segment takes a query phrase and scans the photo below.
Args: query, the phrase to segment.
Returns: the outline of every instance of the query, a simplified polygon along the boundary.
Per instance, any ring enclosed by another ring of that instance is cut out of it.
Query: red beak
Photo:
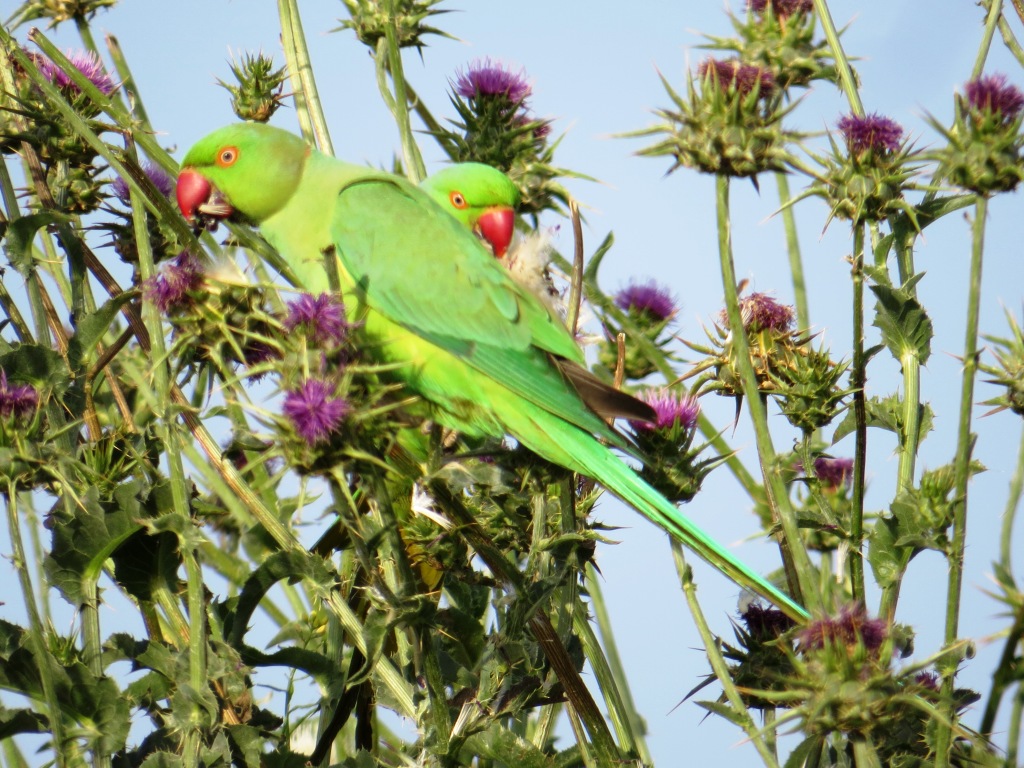
[[[212,186],[207,179],[195,171],[186,169],[179,174],[176,189],[176,195],[179,208],[185,219],[191,222],[196,220],[199,207],[208,201],[212,193]]]
[[[512,208],[503,207],[488,209],[480,216],[476,227],[480,234],[491,246],[495,257],[500,258],[504,256],[510,245],[514,231],[515,213]]]

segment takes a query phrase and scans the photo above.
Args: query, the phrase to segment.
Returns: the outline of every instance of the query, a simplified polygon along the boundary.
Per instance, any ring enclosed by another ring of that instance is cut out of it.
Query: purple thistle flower
[[[159,165],[151,161],[146,161],[142,167],[145,174],[164,197],[169,197],[174,190],[175,182]],[[119,176],[110,184],[113,195],[127,205],[130,201],[130,192],[127,182]]]
[[[277,348],[265,342],[259,341],[252,341],[243,348],[243,362],[248,367],[253,367],[268,362],[280,359],[280,354]],[[266,371],[248,375],[249,380],[257,382],[261,381],[266,374]]]
[[[830,490],[836,490],[843,486],[848,487],[852,484],[854,459],[850,458],[833,458],[821,456],[814,460],[814,473],[824,488]]]
[[[810,622],[799,634],[800,645],[806,649],[820,649],[829,644],[854,645],[861,641],[868,651],[877,651],[888,636],[885,619],[868,620],[865,608],[859,604],[846,604],[835,617],[824,617]]]
[[[700,411],[700,405],[698,399],[687,394],[678,395],[666,389],[645,391],[640,398],[653,408],[657,417],[653,424],[641,421],[629,421],[634,429],[643,431],[658,430],[670,430],[681,426],[688,431],[693,429],[696,425]]]
[[[767,293],[755,292],[739,299],[739,307],[744,327],[748,332],[755,333],[766,330],[782,333],[788,331],[795,317],[795,309],[791,306],[782,304]],[[722,324],[728,326],[728,313],[723,309],[719,316]]]
[[[526,79],[525,70],[514,72],[503,64],[487,58],[469,63],[465,71],[457,71],[455,81],[452,85],[457,94],[466,99],[503,96],[515,104],[522,103],[532,92],[532,88]]]
[[[940,680],[938,674],[932,671],[926,671],[919,672],[915,677],[915,682],[922,687],[930,690],[936,692],[940,691]]]
[[[38,393],[32,385],[9,385],[5,371],[0,370],[0,417],[5,418],[14,417],[18,419],[27,419],[33,415],[38,404]]]
[[[749,603],[745,611],[740,613],[740,617],[746,626],[749,634],[753,637],[760,640],[773,640],[795,626],[795,622],[780,610],[772,607],[762,607],[757,601]]]
[[[744,64],[737,59],[719,60],[708,58],[699,65],[698,72],[701,79],[711,78],[721,89],[726,90],[733,87],[741,95],[747,95],[757,87],[761,96],[765,96],[771,93],[775,88],[775,79],[772,72],[759,66],[751,64]]]
[[[185,300],[189,291],[194,290],[200,285],[203,277],[202,267],[197,258],[186,249],[165,268],[163,272],[147,281],[144,286],[144,295],[155,304],[161,312],[165,313]]]
[[[108,95],[114,91],[116,86],[113,80],[106,72],[101,60],[96,53],[88,51],[66,51],[65,54],[71,64],[95,86],[103,95]],[[65,72],[45,56],[39,55],[36,61],[42,74],[59,88],[63,88],[69,86],[78,91],[78,87]]]
[[[285,328],[290,332],[301,326],[307,334],[310,342],[318,347],[329,343],[340,344],[345,340],[349,328],[345,318],[344,306],[341,299],[325,292],[315,297],[310,294],[302,294],[294,301],[288,303],[288,314],[284,322]]]
[[[317,379],[307,379],[299,389],[287,392],[282,409],[283,413],[292,423],[299,436],[311,446],[328,438],[330,434],[336,430],[351,409],[349,403],[343,398],[333,397],[334,391],[333,385],[325,381]]]
[[[765,14],[768,7],[770,6],[773,13],[777,18],[786,18],[801,13],[810,13],[813,9],[813,0],[748,0],[748,7],[755,12],[761,15]]]
[[[1001,117],[1003,122],[1010,122],[1016,119],[1024,109],[1024,94],[1016,87],[1007,83],[1006,75],[996,74],[980,77],[967,83],[964,88],[968,102],[973,110],[982,113],[988,113],[994,116]]]
[[[675,314],[676,310],[674,299],[668,291],[651,279],[645,284],[632,283],[616,295],[615,302],[618,307],[625,311],[645,315],[654,320],[659,321],[667,320]]]
[[[844,116],[838,121],[837,128],[842,133],[850,154],[860,154],[870,150],[892,152],[898,151],[903,133],[902,127],[892,119],[876,114],[857,116],[852,114]]]

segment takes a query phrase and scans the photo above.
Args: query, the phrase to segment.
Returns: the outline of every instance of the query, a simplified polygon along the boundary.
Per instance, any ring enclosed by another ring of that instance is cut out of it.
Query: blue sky
[[[696,341],[723,302],[716,253],[711,179],[683,170],[666,178],[667,160],[634,157],[644,142],[611,137],[652,123],[651,108],[668,105],[657,72],[682,89],[686,70],[703,59],[701,32],[726,36],[731,30],[721,3],[647,2],[636,3],[451,0],[437,24],[460,40],[432,39],[422,56],[406,53],[406,76],[438,117],[453,116],[446,94],[448,79],[474,58],[488,56],[525,68],[535,87],[531,102],[537,116],[554,118],[555,134],[565,133],[557,163],[601,180],[567,184],[584,207],[588,253],[612,230],[617,241],[603,268],[602,283],[608,291],[651,276],[670,286],[682,305],[677,332]],[[682,598],[664,534],[610,498],[597,511],[621,543],[600,547],[597,557],[623,660],[649,729],[649,742],[657,765],[669,766],[726,757],[738,765],[758,761],[737,730],[688,703],[672,709],[708,670],[697,634]],[[153,124],[178,158],[198,138],[234,118],[218,78],[229,79],[228,55],[261,49],[281,62],[275,4],[220,0],[180,0],[174,3],[124,2],[96,17],[93,28],[119,38]],[[982,33],[983,11],[971,2],[861,3],[843,0],[830,4],[837,25],[850,24],[842,40],[861,78],[864,107],[895,118],[923,148],[940,142],[922,118],[927,111],[946,123],[952,114],[952,93],[968,79]],[[376,90],[372,61],[350,32],[331,32],[346,13],[341,2],[301,2],[305,32],[337,155],[350,160],[388,166],[399,146],[396,130]],[[969,248],[969,224],[957,214],[926,231],[916,259],[926,273],[919,290],[936,328],[932,357],[923,373],[923,394],[937,412],[936,429],[923,444],[921,467],[937,467],[953,457]],[[1020,434],[1021,421],[1005,413],[976,421],[978,457],[989,469],[972,483],[961,634],[978,640],[978,656],[966,666],[960,683],[984,691],[1001,645],[988,637],[1000,628],[1000,604],[984,595]],[[811,199],[797,208],[814,325],[837,356],[849,356],[849,238],[841,222],[824,231],[825,204]],[[747,182],[733,185],[733,234],[737,272],[759,290],[793,300],[772,179],[763,179],[760,195]],[[1020,256],[1024,230],[1017,194],[993,201],[986,245],[982,332],[1005,335],[1003,308],[1021,312]],[[755,529],[749,503],[724,471],[713,474],[687,512],[765,573],[777,565],[777,550],[760,541],[745,541]],[[911,565],[897,617],[918,631],[916,660],[932,654],[941,643],[946,571],[941,557],[925,552]],[[700,562],[694,562],[700,598],[714,630],[730,639],[737,588]],[[868,509],[881,510],[891,497],[896,466],[891,434],[871,431]],[[838,91],[820,83],[795,109],[793,126],[811,133],[833,126],[846,107]],[[870,371],[869,394],[887,394],[899,386],[899,366],[883,352]],[[731,441],[752,468],[757,467],[753,439],[745,416]],[[1005,72],[1020,86],[1020,70],[996,40],[987,70]],[[733,403],[705,397],[706,411],[722,426],[731,420]],[[73,26],[64,25],[54,35],[61,47],[79,46]],[[295,130],[294,113],[282,109],[273,123]],[[424,139],[428,165],[437,168],[441,157]],[[850,439],[835,448],[836,455],[853,455]],[[993,388],[981,384],[976,401],[995,395]],[[569,228],[563,226],[558,247],[569,249]]]

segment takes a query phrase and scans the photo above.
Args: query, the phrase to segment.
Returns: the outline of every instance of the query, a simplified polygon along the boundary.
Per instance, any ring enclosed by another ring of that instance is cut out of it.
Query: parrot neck
[[[260,223],[260,231],[293,270],[302,289],[314,294],[330,290],[330,282],[324,264],[333,247],[333,239],[331,233],[335,209],[333,202],[345,185],[358,178],[366,176],[369,169],[343,162],[315,151],[310,153],[304,167],[299,185],[284,207]],[[342,291],[351,285],[346,274],[340,274]]]

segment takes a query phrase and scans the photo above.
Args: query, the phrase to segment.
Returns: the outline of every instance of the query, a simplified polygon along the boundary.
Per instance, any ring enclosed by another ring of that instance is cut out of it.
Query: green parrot
[[[531,291],[549,308],[564,314],[560,291],[556,288],[549,269],[552,253],[548,235],[542,230],[521,236],[512,248],[511,241],[514,234],[515,210],[521,196],[514,182],[505,174],[493,167],[478,163],[467,162],[449,166],[423,180],[420,185],[440,205],[468,229],[474,232],[517,282]]]
[[[467,162],[450,165],[424,179],[420,186],[443,208],[488,245],[495,257],[501,259],[507,254],[514,233],[515,209],[520,200],[520,193],[514,183],[507,175],[485,164]]]
[[[651,407],[608,386],[584,368],[583,354],[557,315],[517,282],[463,225],[437,204],[427,192],[392,174],[346,163],[320,153],[293,134],[261,123],[228,125],[200,140],[185,156],[177,186],[177,202],[186,220],[206,224],[234,215],[255,224],[289,264],[305,289],[313,293],[330,290],[326,260],[335,260],[347,306],[358,314],[375,355],[430,405],[435,420],[471,436],[512,437],[542,458],[595,480],[740,585],[769,600],[797,621],[809,617],[801,606],[730,553],[637,475],[605,443],[629,452],[630,444],[605,421],[612,416],[651,420]]]

